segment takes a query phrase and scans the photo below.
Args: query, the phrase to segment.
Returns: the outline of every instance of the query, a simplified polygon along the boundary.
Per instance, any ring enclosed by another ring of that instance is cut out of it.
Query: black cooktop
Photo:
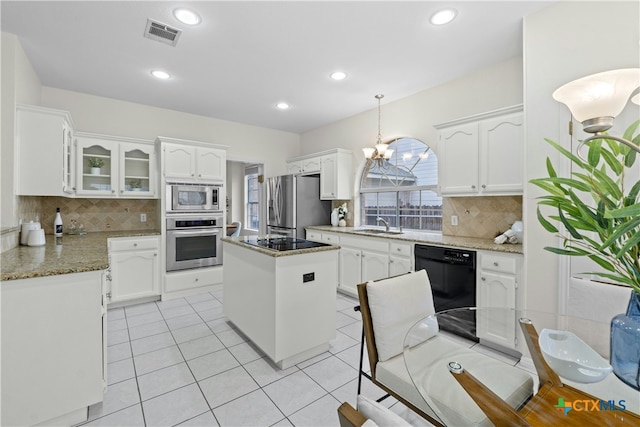
[[[296,250],[329,246],[328,244],[316,242],[298,238],[288,237],[246,237],[244,243],[277,251],[285,251]]]

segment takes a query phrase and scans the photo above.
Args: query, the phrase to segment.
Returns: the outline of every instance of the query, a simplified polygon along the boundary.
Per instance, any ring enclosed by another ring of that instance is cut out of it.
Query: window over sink
[[[376,218],[381,217],[389,221],[389,226],[415,230],[442,231],[442,198],[437,194],[438,174],[438,158],[428,145],[417,139],[404,137],[393,140],[388,143],[390,149],[394,150],[392,156],[382,164],[374,160],[368,160],[362,174],[360,185],[361,226],[377,225]]]

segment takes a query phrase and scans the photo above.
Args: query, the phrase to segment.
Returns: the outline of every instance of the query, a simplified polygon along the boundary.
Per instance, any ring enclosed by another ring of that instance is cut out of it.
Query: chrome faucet
[[[388,221],[381,217],[377,217],[376,220],[378,223],[381,222],[385,225],[385,232],[389,232],[389,223]]]

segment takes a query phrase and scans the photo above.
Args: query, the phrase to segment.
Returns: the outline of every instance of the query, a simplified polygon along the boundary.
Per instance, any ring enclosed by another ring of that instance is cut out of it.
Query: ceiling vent
[[[148,19],[145,30],[144,35],[147,38],[158,41],[162,43],[174,46],[176,45],[182,31],[178,29],[170,27],[168,25]]]

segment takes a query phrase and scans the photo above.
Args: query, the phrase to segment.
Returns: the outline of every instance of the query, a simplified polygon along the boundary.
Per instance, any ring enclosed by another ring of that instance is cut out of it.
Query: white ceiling
[[[18,36],[43,85],[265,127],[301,133],[376,107],[375,93],[385,93],[384,104],[522,54],[522,17],[547,6],[550,2],[532,1],[463,2],[423,1],[326,1],[322,2],[300,1],[226,1],[167,2],[147,1],[101,1],[39,2],[2,0],[1,5],[1,30]],[[147,17],[183,30],[176,48],[143,37]],[[458,12],[457,19],[448,25],[437,27],[429,24],[429,17],[443,6],[454,6]],[[182,24],[171,14],[177,6],[186,6],[198,12],[203,22],[193,27]],[[169,81],[158,81],[150,76],[150,69],[162,68],[174,76]],[[336,83],[327,76],[337,69],[348,73],[347,79]],[[292,107],[286,111],[276,110],[275,103],[287,101]]]

